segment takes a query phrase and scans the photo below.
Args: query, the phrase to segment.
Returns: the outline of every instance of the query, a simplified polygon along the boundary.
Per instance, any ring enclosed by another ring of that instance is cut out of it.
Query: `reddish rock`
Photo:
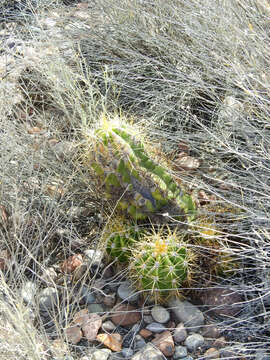
[[[75,254],[66,259],[61,266],[61,270],[62,272],[70,274],[71,273],[78,267],[82,265],[83,261],[82,259],[82,255],[80,254]]]
[[[170,332],[170,331],[167,330],[159,334],[156,334],[154,340],[153,338],[152,343],[157,347],[158,347],[161,352],[167,357],[173,356],[175,350],[174,347],[174,343],[173,338]]]
[[[79,326],[73,326],[65,329],[65,334],[68,341],[75,345],[76,344],[81,340],[82,336],[82,332]]]
[[[118,352],[120,352],[122,349],[122,338],[120,334],[116,333],[112,334],[107,334],[103,333],[98,335],[97,334],[96,340],[97,340],[102,343],[106,346],[113,351]]]
[[[231,289],[227,288],[214,288],[212,289],[208,289],[201,294],[200,298],[203,304],[204,305],[209,307],[207,314],[211,316],[221,316],[232,317],[239,313],[243,307],[243,300],[240,294]]]
[[[88,341],[92,341],[96,339],[97,334],[102,324],[102,320],[100,316],[94,313],[88,315],[88,319],[82,324],[82,331],[84,336]]]
[[[126,326],[133,325],[141,320],[141,314],[136,308],[129,304],[122,304],[117,307],[111,317],[112,322],[116,325]]]
[[[141,329],[139,333],[142,337],[146,339],[152,336],[154,334],[149,330],[145,329]]]
[[[82,309],[75,314],[73,318],[73,324],[79,326],[81,326],[89,320],[89,318],[88,309]]]

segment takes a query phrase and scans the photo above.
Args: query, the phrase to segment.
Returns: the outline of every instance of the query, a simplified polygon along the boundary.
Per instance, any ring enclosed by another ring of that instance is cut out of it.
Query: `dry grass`
[[[236,222],[228,221],[222,226],[227,239],[223,244],[232,249],[239,260],[239,267],[234,276],[217,278],[215,282],[234,286],[246,299],[246,310],[241,317],[220,324],[232,338],[236,349],[252,358],[257,350],[267,349],[269,345],[269,307],[265,298],[269,298],[269,244],[270,164],[269,147],[270,139],[269,114],[270,104],[269,83],[269,20],[270,6],[267,0],[210,1],[158,0],[154,1],[103,0],[83,10],[85,17],[74,14],[76,2],[66,5],[64,1],[29,1],[20,11],[8,1],[1,4],[5,19],[1,24],[0,72],[2,79],[0,86],[0,211],[0,249],[7,249],[11,255],[11,265],[1,278],[1,287],[5,298],[1,299],[1,334],[0,355],[7,359],[49,359],[52,339],[36,311],[34,323],[25,319],[29,317],[20,295],[20,289],[25,280],[33,280],[41,287],[45,286],[40,278],[47,267],[59,263],[76,251],[91,247],[98,238],[97,233],[103,228],[98,221],[98,214],[108,215],[108,206],[99,197],[88,172],[80,162],[80,151],[85,133],[94,128],[102,113],[121,112],[142,124],[151,142],[160,142],[162,150],[172,161],[179,142],[187,142],[191,156],[202,160],[202,166],[195,172],[173,173],[195,191],[202,189],[224,203],[242,211]],[[62,314],[63,304],[60,299],[54,337],[63,337],[62,328],[71,318],[70,313]],[[83,207],[88,215],[72,216],[70,209]],[[78,309],[78,302],[70,301],[71,314]],[[73,356],[80,358],[81,353],[73,347]],[[74,251],[74,241],[80,238],[80,245]],[[72,293],[75,289],[62,287]]]

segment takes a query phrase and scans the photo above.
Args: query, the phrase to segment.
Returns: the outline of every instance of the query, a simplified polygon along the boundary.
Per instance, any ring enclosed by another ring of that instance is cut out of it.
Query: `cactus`
[[[183,282],[190,279],[192,263],[194,262],[194,255],[191,254],[186,244],[180,241],[179,236],[176,232],[173,233],[169,230],[159,229],[158,231],[151,234],[145,234],[137,247],[132,249],[132,255],[129,268],[131,278],[135,278],[135,284],[139,290],[149,291],[150,290],[155,299],[160,301],[163,298],[179,291]]]
[[[116,260],[121,263],[127,263],[131,255],[131,249],[134,244],[139,241],[139,239],[143,230],[138,227],[137,225],[127,221],[123,216],[116,216],[109,221],[106,226],[102,234],[101,238],[101,242],[103,248],[104,248],[110,259]]]
[[[95,133],[95,142],[92,154],[91,165],[100,181],[100,184],[104,187],[105,195],[108,199],[114,199],[117,203],[117,208],[126,211],[133,219],[140,220],[151,218],[151,214],[161,213],[164,208],[169,209],[177,204],[179,216],[184,213],[188,221],[192,221],[196,213],[196,208],[191,196],[187,194],[183,188],[176,184],[172,177],[165,168],[155,163],[150,157],[141,141],[137,140],[135,136],[132,136],[132,129],[128,125],[114,126],[109,126],[108,122],[106,119],[104,123]]]

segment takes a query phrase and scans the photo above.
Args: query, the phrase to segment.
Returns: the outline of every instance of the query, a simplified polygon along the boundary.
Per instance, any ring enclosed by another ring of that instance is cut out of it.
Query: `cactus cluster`
[[[91,165],[104,188],[104,194],[109,199],[115,199],[118,209],[125,211],[135,220],[144,220],[151,217],[152,214],[160,213],[163,209],[178,206],[178,216],[185,216],[187,221],[194,219],[196,211],[196,207],[190,195],[182,188],[177,184],[167,170],[162,166],[154,162],[146,150],[142,142],[131,135],[128,125],[112,126],[105,120],[102,126],[96,130],[92,155]]]
[[[211,253],[214,259],[214,271],[217,273],[224,270],[218,260],[221,254],[219,240],[219,233],[215,224],[215,218],[208,216],[199,216],[195,203],[192,198],[182,186],[175,182],[166,167],[153,161],[148,148],[146,148],[140,138],[132,133],[134,128],[125,123],[116,124],[103,118],[103,123],[95,132],[92,138],[90,154],[87,159],[95,173],[95,177],[102,193],[106,198],[111,200],[116,211],[103,233],[102,242],[110,258],[128,269],[130,277],[134,279],[139,290],[149,291],[159,299],[165,295],[169,295],[179,290],[184,282],[190,281],[195,258],[202,264],[200,270],[212,272],[210,263],[203,260]],[[187,226],[188,231],[174,224],[168,224],[165,229],[157,215],[165,212],[172,213],[175,220],[182,219]],[[195,255],[194,250],[206,247],[206,253],[198,259],[199,250]],[[150,223],[154,224],[150,233],[146,230],[145,225]]]

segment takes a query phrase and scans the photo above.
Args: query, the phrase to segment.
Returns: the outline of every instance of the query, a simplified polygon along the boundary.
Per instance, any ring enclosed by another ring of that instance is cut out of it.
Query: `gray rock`
[[[164,357],[161,351],[153,346],[151,343],[148,343],[143,349],[134,355],[133,356],[131,359],[132,360],[164,360]]]
[[[133,354],[134,353],[132,349],[128,348],[123,348],[121,352],[121,354],[122,354],[124,358],[129,359],[130,359]]]
[[[127,301],[131,303],[137,302],[139,298],[139,293],[134,289],[129,281],[125,281],[118,287],[117,294],[121,300]]]
[[[155,321],[163,324],[169,321],[170,319],[170,314],[168,310],[161,306],[157,305],[153,307],[151,311],[151,314],[154,320]]]
[[[186,339],[184,344],[190,352],[196,351],[196,350],[204,344],[204,339],[202,335],[196,333],[196,334],[189,335]]]
[[[90,265],[93,270],[103,268],[104,266],[104,264],[102,262],[104,255],[104,253],[99,250],[89,249],[87,250],[85,250],[84,253],[86,256],[86,260],[88,264],[89,265]]]
[[[268,354],[263,351],[260,350],[256,352],[256,354],[255,359],[258,360],[270,360],[270,356],[269,352]]]
[[[102,305],[101,304],[93,303],[88,305],[88,309],[89,313],[98,313],[99,315],[103,315],[105,311]]]
[[[185,328],[183,323],[179,323],[175,329],[173,333],[173,338],[176,343],[180,343],[184,341],[185,340],[187,336],[187,332]]]
[[[154,320],[152,316],[150,315],[145,315],[144,314],[143,319],[146,324],[152,324],[150,323],[154,322]]]
[[[116,325],[114,325],[112,321],[108,320],[104,322],[103,322],[102,326],[102,330],[106,332],[112,332],[114,329],[115,331]]]
[[[175,352],[173,356],[173,359],[176,360],[185,358],[187,355],[187,348],[184,346],[176,346],[175,348]]]
[[[144,348],[146,344],[146,342],[141,335],[136,335],[135,337],[134,346],[134,350],[138,350]]]
[[[173,298],[169,300],[168,305],[171,310],[176,318],[177,318],[179,322],[183,322],[186,329],[193,331],[199,330],[199,329],[204,323],[204,316],[202,312],[195,306],[189,302],[185,300],[181,300],[177,298]]]
[[[165,326],[161,324],[156,322],[152,322],[152,323],[146,326],[146,329],[154,333],[160,333],[166,330],[166,327]]]
[[[35,300],[35,296],[37,292],[37,287],[36,283],[29,281],[27,281],[23,286],[21,290],[21,295],[25,303],[29,305],[34,305]]]
[[[40,292],[39,305],[41,310],[46,311],[50,310],[57,305],[58,301],[58,294],[57,290],[53,287],[47,287]]]
[[[88,305],[89,304],[97,303],[96,302],[96,298],[93,293],[93,291],[89,288],[85,286],[84,285],[81,289],[82,300]]]
[[[91,360],[107,360],[112,352],[110,349],[102,349],[94,351],[91,355],[92,355]]]
[[[189,355],[187,356],[181,359],[184,360],[193,360],[193,357]]]

